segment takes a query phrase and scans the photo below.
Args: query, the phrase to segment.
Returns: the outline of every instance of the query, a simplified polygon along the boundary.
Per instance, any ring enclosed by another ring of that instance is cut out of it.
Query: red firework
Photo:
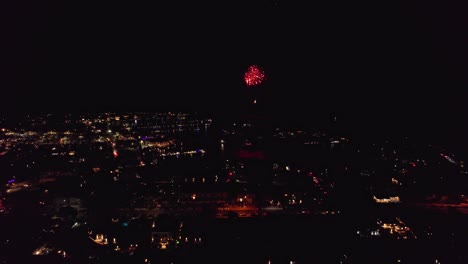
[[[258,85],[264,81],[265,77],[264,71],[256,65],[251,65],[244,74],[244,80],[247,85],[247,86],[251,86]]]

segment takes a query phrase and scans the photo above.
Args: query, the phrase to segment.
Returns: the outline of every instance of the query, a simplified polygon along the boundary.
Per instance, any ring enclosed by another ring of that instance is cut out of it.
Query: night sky
[[[265,70],[267,79],[261,87],[268,102],[268,110],[308,117],[337,113],[344,118],[360,124],[378,123],[393,126],[409,126],[427,129],[444,127],[453,132],[463,128],[466,121],[466,108],[463,104],[467,96],[468,46],[466,6],[456,1],[361,1],[287,1],[275,0],[229,1],[157,1],[153,3],[77,1],[27,1],[14,1],[3,8],[6,29],[2,43],[5,53],[2,60],[2,91],[9,96],[2,98],[2,109],[11,111],[52,111],[162,109],[178,108],[231,113],[242,107],[241,100],[249,93],[242,80],[243,73],[250,64],[257,64]]]

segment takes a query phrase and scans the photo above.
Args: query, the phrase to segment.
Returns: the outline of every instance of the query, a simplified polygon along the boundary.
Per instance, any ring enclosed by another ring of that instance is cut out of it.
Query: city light
[[[137,263],[150,263],[159,260],[159,253],[167,257],[168,263],[177,263],[178,252],[188,252],[186,256],[222,249],[230,250],[268,243],[263,250],[253,249],[255,259],[267,263],[313,263],[322,259],[334,263],[350,263],[351,257],[358,262],[367,263],[348,247],[333,247],[330,255],[323,250],[323,238],[341,239],[363,249],[371,243],[382,248],[389,242],[395,247],[376,262],[407,262],[403,243],[411,241],[416,247],[432,240],[445,250],[444,243],[450,246],[467,236],[461,221],[468,212],[468,197],[457,180],[466,178],[464,163],[460,157],[439,146],[416,145],[412,146],[388,140],[369,144],[340,135],[339,128],[332,132],[306,127],[277,126],[262,120],[223,120],[210,128],[211,119],[193,117],[183,113],[141,113],[135,124],[134,114],[117,114],[109,113],[90,115],[66,122],[56,129],[44,129],[42,120],[19,129],[11,128],[0,134],[0,148],[4,176],[0,196],[0,216],[28,225],[27,232],[17,232],[21,226],[5,230],[0,246],[9,249],[30,238],[33,245],[26,253],[31,256],[53,256],[68,262],[80,262],[76,252],[84,252],[91,262],[109,253]],[[63,241],[63,234],[82,234],[97,250],[88,250],[80,240]],[[450,263],[438,252],[422,251],[431,263]],[[431,217],[432,211],[441,212],[448,218],[458,221],[434,223]],[[250,261],[234,250],[233,262],[241,263]],[[200,254],[200,261],[210,263],[211,254]],[[310,259],[306,247],[313,244],[315,249]],[[304,237],[308,239],[307,245],[298,242]],[[367,212],[371,201],[375,210]],[[259,103],[258,99],[250,98],[250,103]],[[274,251],[281,247],[281,255]],[[23,220],[24,215],[34,216]]]

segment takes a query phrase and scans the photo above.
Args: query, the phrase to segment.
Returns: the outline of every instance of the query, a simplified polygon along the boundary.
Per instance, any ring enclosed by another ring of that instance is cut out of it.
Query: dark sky
[[[468,62],[467,6],[460,1],[412,0],[402,1],[290,1],[273,0],[229,1],[149,1],[152,3],[138,3],[134,1],[47,1],[17,0],[2,9],[5,29],[3,43],[5,53],[2,60],[2,91],[9,95],[3,98],[2,107],[11,111],[31,110],[81,110],[185,108],[229,112],[241,107],[240,103],[248,92],[242,81],[243,71],[251,64],[259,64],[265,71],[268,79],[261,88],[272,110],[305,115],[318,115],[336,112],[364,123],[376,120],[394,125],[423,124],[427,127],[453,125],[452,129],[463,127],[466,120],[464,104],[466,96]]]

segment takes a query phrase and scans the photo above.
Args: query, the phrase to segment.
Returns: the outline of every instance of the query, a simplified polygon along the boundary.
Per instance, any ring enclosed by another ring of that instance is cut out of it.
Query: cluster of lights
[[[386,198],[380,199],[375,196],[373,196],[374,201],[377,203],[400,203],[401,201],[399,197],[397,196]]]
[[[251,65],[244,74],[244,80],[247,85],[247,86],[251,86],[258,85],[264,81],[265,77],[264,71],[262,69],[255,65]]]

